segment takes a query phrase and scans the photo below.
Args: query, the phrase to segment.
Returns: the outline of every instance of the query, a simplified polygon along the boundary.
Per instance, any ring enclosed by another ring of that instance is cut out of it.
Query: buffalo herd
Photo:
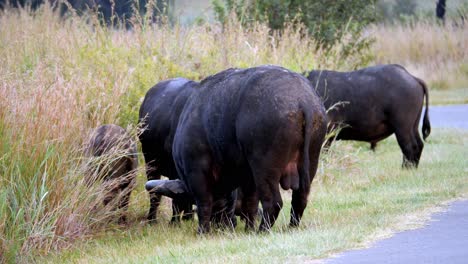
[[[428,91],[425,83],[398,65],[381,65],[350,72],[339,72],[322,70],[309,72],[304,76],[278,66],[265,65],[246,69],[231,68],[208,77],[199,82],[180,78],[166,80],[157,84],[147,92],[139,111],[139,121],[142,131],[139,136],[146,165],[147,182],[145,187],[150,197],[150,207],[147,217],[148,221],[155,222],[158,207],[162,196],[172,197],[172,223],[193,218],[193,205],[197,205],[198,233],[208,233],[213,226],[232,228],[237,224],[236,215],[240,215],[245,222],[245,230],[255,230],[256,215],[261,214],[260,232],[269,230],[275,223],[283,204],[279,188],[292,191],[290,227],[298,226],[307,204],[312,181],[316,173],[322,146],[326,148],[335,140],[355,140],[367,142],[374,148],[377,142],[395,133],[399,146],[403,152],[403,168],[417,168],[424,145],[418,131],[425,98],[426,102],[422,125],[423,139],[431,133],[428,112]],[[122,150],[121,155],[106,166],[102,182],[119,178],[118,184],[109,190],[103,202],[108,203],[114,193],[123,193],[116,204],[121,208],[127,207],[129,195],[134,183],[137,164],[137,150],[132,138],[121,128],[115,125],[105,125],[95,130],[87,148],[88,156],[99,157],[113,147]],[[102,163],[97,170],[102,170]],[[326,137],[327,133],[335,135]]]

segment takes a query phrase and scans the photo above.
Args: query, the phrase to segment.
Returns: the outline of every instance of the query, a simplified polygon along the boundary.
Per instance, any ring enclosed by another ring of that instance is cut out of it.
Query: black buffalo
[[[136,144],[133,138],[120,126],[111,124],[98,127],[92,133],[85,150],[85,155],[90,159],[87,164],[86,183],[90,185],[97,181],[102,181],[104,185],[104,198],[103,203],[106,205],[111,202],[115,202],[116,206],[113,209],[119,208],[125,210],[127,209],[131,192],[134,188],[136,175],[136,170],[138,166],[138,161]],[[126,217],[121,213],[120,222],[126,222]],[[119,201],[113,201],[117,198]]]
[[[199,83],[182,78],[176,78],[158,83],[147,92],[139,112],[139,120],[144,130],[139,136],[146,164],[146,172],[148,180],[158,180],[163,175],[171,179],[179,179],[172,156],[172,144],[180,114],[187,100],[195,90]],[[178,221],[181,213],[184,212],[183,218],[188,219],[192,217],[192,206],[191,202],[176,196],[172,203],[173,211],[172,221]],[[148,215],[148,220],[152,221],[156,219],[157,209],[159,205],[161,196],[154,193],[150,192],[150,209]]]
[[[340,72],[324,70],[310,71],[308,78],[322,99],[326,108],[329,109],[328,114],[331,129],[343,125],[335,139],[366,141],[370,142],[373,149],[378,141],[382,140],[395,133],[398,142],[403,154],[403,167],[409,167],[418,165],[424,144],[418,132],[418,126],[422,111],[425,95],[426,99],[426,108],[423,120],[422,131],[424,140],[430,133],[430,124],[428,114],[428,92],[425,83],[421,80],[411,75],[406,69],[399,65],[381,65],[350,72]]]
[[[195,200],[199,222],[199,233],[208,232],[215,202],[229,195],[238,187],[242,190],[247,222],[246,228],[252,230],[260,199],[263,209],[263,218],[259,230],[267,230],[273,225],[282,207],[282,201],[278,186],[293,190],[290,226],[298,226],[306,205],[311,183],[317,168],[320,151],[326,132],[327,119],[323,105],[307,80],[300,75],[276,66],[262,66],[248,69],[229,69],[207,78],[201,82],[198,91],[189,98],[180,117],[173,143],[173,155],[178,173],[186,189]]]

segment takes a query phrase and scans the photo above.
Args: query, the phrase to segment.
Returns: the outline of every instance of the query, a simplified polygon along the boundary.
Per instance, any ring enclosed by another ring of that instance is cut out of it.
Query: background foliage
[[[292,0],[278,0],[274,1],[264,0],[255,1],[249,0],[225,0],[224,5],[218,0],[213,1],[216,18],[222,23],[226,23],[226,18],[230,13],[234,12],[241,23],[246,26],[251,25],[254,23],[263,22],[267,24],[271,30],[281,30],[289,24],[303,24],[316,43],[317,47],[327,50],[346,38],[348,45],[343,47],[342,55],[346,57],[356,53],[361,54],[362,61],[357,64],[365,64],[370,60],[369,47],[372,42],[372,38],[363,38],[361,34],[365,27],[376,20],[375,9],[375,0],[351,0],[310,1]]]

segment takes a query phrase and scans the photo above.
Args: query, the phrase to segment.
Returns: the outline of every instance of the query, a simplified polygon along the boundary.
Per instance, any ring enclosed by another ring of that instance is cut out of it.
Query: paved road
[[[443,128],[449,128],[468,129],[468,103],[463,105],[438,106],[429,106],[429,116],[430,122],[432,127]]]
[[[367,263],[372,264],[377,263],[381,264],[392,263],[439,263],[468,264],[468,200],[453,202],[447,211],[435,214],[432,219],[426,227],[419,229],[401,232],[392,237],[378,242],[372,247],[367,249],[347,251],[334,258],[326,259],[324,262],[328,264],[365,264]],[[452,105],[450,106],[430,106],[429,116],[432,128],[441,128],[468,129],[468,105]]]
[[[435,214],[427,227],[420,229],[412,230],[399,233],[392,237],[378,242],[372,247],[368,249],[348,251],[343,253],[337,257],[326,260],[325,263],[330,264],[363,264],[410,263],[439,263],[464,264],[468,263],[468,200],[453,202],[446,212],[439,213]]]

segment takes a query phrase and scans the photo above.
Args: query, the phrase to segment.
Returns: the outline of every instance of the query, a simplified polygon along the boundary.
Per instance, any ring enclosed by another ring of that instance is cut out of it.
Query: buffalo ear
[[[186,186],[181,180],[177,179],[178,180],[152,180],[148,181],[145,185],[145,188],[148,192],[157,194],[167,196],[171,198],[175,198],[179,196],[183,195],[187,193],[187,189]]]

